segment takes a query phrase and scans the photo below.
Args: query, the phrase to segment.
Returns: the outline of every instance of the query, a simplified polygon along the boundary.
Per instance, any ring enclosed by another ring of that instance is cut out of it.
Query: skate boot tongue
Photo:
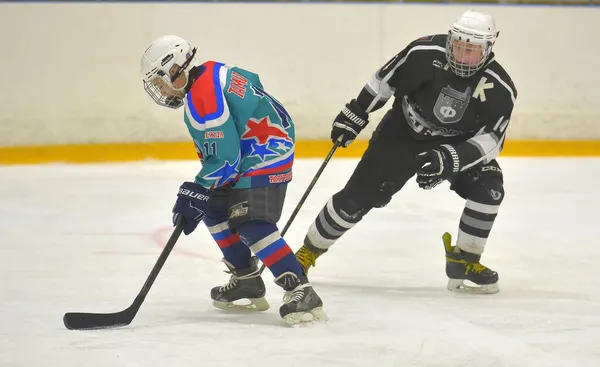
[[[321,299],[314,290],[306,277],[302,276],[298,277],[295,273],[285,272],[275,279],[275,283],[283,288],[286,292],[283,299],[284,303],[280,308],[280,315],[290,326],[297,326],[308,323],[322,321],[326,321],[327,317],[322,308],[323,304]]]
[[[250,267],[243,269],[237,269],[224,258],[223,261],[229,270],[224,272],[231,274],[229,282],[224,285],[212,288],[211,293],[211,297],[213,300],[213,305],[218,308],[223,310],[236,309],[259,311],[265,311],[270,307],[265,298],[266,289],[259,272],[257,265],[258,261],[254,256],[250,261]]]
[[[291,272],[285,272],[275,279],[275,283],[281,287],[287,292],[293,291],[299,286],[303,284],[309,284],[307,277],[304,276],[300,277],[295,274]]]

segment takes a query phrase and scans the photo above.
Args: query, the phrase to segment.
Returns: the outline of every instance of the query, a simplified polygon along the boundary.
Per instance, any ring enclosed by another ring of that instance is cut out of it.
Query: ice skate
[[[237,269],[225,259],[222,260],[230,270],[225,272],[232,274],[228,283],[222,286],[213,287],[211,291],[211,296],[214,306],[220,309],[227,310],[236,309],[240,310],[263,311],[268,310],[270,306],[265,298],[266,289],[263,281],[260,276],[256,257],[250,258],[250,267],[246,269]]]
[[[479,263],[481,256],[463,251],[456,246],[451,246],[451,235],[446,232],[442,237],[446,253],[446,273],[449,279],[447,287],[450,291],[466,293],[493,294],[499,292],[498,281],[498,273]],[[464,284],[465,280],[474,283],[474,286]]]
[[[283,299],[284,303],[279,310],[280,316],[291,326],[298,326],[313,322],[320,322],[327,321],[327,317],[322,308],[323,303],[305,276],[299,277],[295,274],[291,272],[286,272],[275,279],[275,283],[283,288],[286,292]]]
[[[311,266],[314,267],[316,266],[316,259],[328,250],[323,250],[316,247],[311,244],[309,239],[306,237],[303,245],[295,254],[297,260],[300,264],[303,269],[305,274],[308,274],[308,271]]]

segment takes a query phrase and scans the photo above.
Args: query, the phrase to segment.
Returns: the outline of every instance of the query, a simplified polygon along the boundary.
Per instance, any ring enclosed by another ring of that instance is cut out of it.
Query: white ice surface
[[[61,320],[66,311],[113,312],[128,307],[140,289],[171,231],[170,213],[179,183],[192,179],[199,168],[198,162],[148,162],[131,164],[12,166],[0,168],[0,367],[29,366],[195,366],[297,366],[308,367],[333,366],[600,366],[600,248],[598,230],[600,159],[500,159],[505,176],[506,196],[481,262],[500,272],[500,294],[489,296],[458,295],[447,291],[441,233],[448,230],[455,236],[464,201],[442,185],[429,192],[420,190],[412,179],[386,208],[374,210],[320,259],[310,276],[330,318],[329,324],[297,329],[287,327],[277,314],[283,292],[273,284],[270,272],[264,272],[271,309],[263,313],[228,314],[211,307],[209,288],[227,281],[219,250],[203,227],[190,236],[182,236],[132,325],[119,329],[91,331],[66,331]],[[332,160],[286,236],[294,251],[299,247],[309,225],[330,196],[341,188],[356,164],[356,160]],[[281,229],[318,168],[320,160],[297,160],[280,225]]]

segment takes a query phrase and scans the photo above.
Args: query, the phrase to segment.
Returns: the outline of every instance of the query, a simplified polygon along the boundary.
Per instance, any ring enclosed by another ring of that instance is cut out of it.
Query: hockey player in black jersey
[[[495,159],[502,149],[517,93],[511,78],[495,59],[492,49],[498,35],[492,16],[469,10],[458,17],[447,34],[427,36],[414,41],[377,71],[356,97],[350,101],[334,120],[331,135],[333,142],[342,136],[342,147],[348,146],[368,123],[369,113],[380,109],[394,95],[393,105],[378,125],[361,160],[343,189],[330,198],[310,227],[301,249],[295,254],[306,272],[330,246],[374,208],[381,208],[416,174],[416,181],[421,188],[429,190],[446,180],[450,181],[450,188],[467,201],[460,220],[456,245],[452,246],[449,232],[442,235],[446,253],[446,273],[449,278],[448,289],[453,291],[498,293],[498,274],[479,262],[504,195],[502,171]],[[473,282],[475,286],[464,285],[464,279]]]

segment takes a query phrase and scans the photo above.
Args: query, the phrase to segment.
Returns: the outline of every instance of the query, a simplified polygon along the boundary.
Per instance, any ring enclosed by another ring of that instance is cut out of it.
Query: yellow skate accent
[[[452,238],[451,233],[445,232],[442,236],[443,241],[446,253],[446,260],[450,262],[456,263],[465,264],[465,276],[470,270],[478,274],[487,269],[488,268],[478,262],[474,263],[472,262],[468,262],[463,259],[458,260],[448,255],[454,253],[458,253],[456,246],[451,246]]]
[[[451,243],[452,237],[450,233],[446,232],[442,235],[442,238],[446,253],[449,253],[454,252],[455,247],[451,245]]]
[[[316,259],[323,253],[318,253],[311,250],[307,246],[303,245],[295,254],[297,261],[299,262],[305,273],[307,275],[310,267],[316,267]]]
[[[451,235],[447,232],[442,235],[442,238],[446,253],[446,259],[448,263],[460,264],[465,267],[464,274],[465,278],[468,278],[470,272],[479,274],[488,269],[479,262],[468,262],[462,257],[460,249],[456,246],[451,246],[452,239]],[[464,284],[465,279],[461,278],[449,278],[447,286],[447,289],[454,292],[464,293],[487,294],[494,294],[500,292],[497,283],[484,284],[475,286]]]

